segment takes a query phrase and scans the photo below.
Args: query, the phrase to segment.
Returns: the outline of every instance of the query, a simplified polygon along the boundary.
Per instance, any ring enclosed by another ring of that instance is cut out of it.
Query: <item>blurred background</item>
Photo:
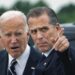
[[[30,9],[36,7],[41,6],[45,6],[50,7],[55,11],[59,18],[60,23],[75,23],[75,0],[0,0],[0,15],[4,12],[11,9],[20,10],[24,12],[26,15]]]

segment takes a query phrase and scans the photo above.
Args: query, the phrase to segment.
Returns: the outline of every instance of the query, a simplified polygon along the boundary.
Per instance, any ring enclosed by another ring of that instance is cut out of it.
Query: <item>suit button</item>
[[[46,66],[47,63],[46,62],[42,65]]]

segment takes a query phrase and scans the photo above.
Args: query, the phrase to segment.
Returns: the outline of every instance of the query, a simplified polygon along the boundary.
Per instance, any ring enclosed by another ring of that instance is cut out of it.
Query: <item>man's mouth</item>
[[[19,48],[19,46],[14,46],[16,47],[11,47],[11,49],[15,50]]]

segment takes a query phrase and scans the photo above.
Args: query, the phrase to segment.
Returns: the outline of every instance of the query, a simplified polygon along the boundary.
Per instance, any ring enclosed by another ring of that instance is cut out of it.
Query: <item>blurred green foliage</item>
[[[59,18],[61,23],[74,22],[75,22],[75,6],[71,4],[67,6],[62,8],[58,13],[57,16],[58,14],[58,18]]]
[[[4,8],[0,8],[0,15],[4,12],[7,10]]]
[[[16,3],[11,9],[15,10],[13,9],[18,10],[19,10],[25,13],[26,15],[28,12],[30,8],[31,10],[32,6],[29,2],[24,2],[20,1]]]
[[[44,0],[39,0],[37,3],[33,4],[32,4],[28,1],[23,1],[23,2],[21,0],[17,1],[10,9],[1,8],[0,9],[0,15],[4,12],[8,10],[12,10],[11,9],[13,10],[13,9],[22,11],[22,13],[23,11],[26,15],[30,9],[35,7],[44,6],[48,7],[48,5],[44,2],[42,1]],[[60,22],[61,23],[74,22],[75,22],[75,6],[71,4],[67,6],[64,6],[57,14],[58,17]]]
[[[25,13],[26,15],[30,9],[35,7],[42,6],[47,6],[47,7],[49,6],[45,4],[47,3],[45,3],[41,0],[40,1],[36,2],[38,3],[32,4],[29,2],[28,1],[26,2],[19,1],[15,4],[14,5],[11,9],[19,10]]]

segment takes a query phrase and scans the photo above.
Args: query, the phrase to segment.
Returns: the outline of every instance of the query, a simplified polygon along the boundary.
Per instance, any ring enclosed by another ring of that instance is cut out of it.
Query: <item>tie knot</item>
[[[11,66],[15,66],[17,63],[16,59],[13,59],[11,62]]]

